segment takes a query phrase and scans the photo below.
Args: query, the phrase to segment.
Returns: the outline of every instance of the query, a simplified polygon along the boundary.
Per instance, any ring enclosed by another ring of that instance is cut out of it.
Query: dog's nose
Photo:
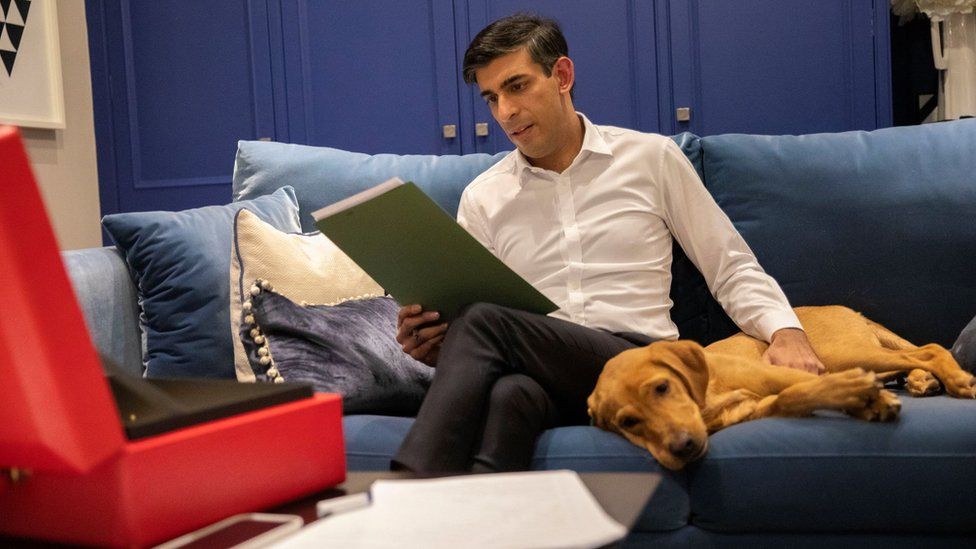
[[[688,458],[693,456],[700,450],[698,445],[691,435],[686,432],[681,432],[676,435],[669,444],[669,451],[675,456],[682,459]]]

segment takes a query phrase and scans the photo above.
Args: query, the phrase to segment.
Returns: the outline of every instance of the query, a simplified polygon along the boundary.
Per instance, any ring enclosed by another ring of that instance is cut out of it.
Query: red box
[[[5,196],[0,202],[0,286],[5,292],[0,316],[0,468],[27,473],[14,483],[6,473],[0,481],[0,534],[90,545],[127,547],[153,545],[234,514],[270,507],[343,482],[345,473],[340,397],[325,394],[128,442],[110,390],[60,258],[57,244],[16,129],[0,126],[0,180]]]

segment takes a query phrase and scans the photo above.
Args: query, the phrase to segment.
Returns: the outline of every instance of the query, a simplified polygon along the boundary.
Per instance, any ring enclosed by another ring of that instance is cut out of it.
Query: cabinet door
[[[238,140],[274,136],[274,117],[271,91],[267,11],[266,0],[222,0],[191,2],[173,0],[104,2],[91,0],[87,2],[100,178],[102,213],[159,209],[175,209],[230,202],[233,162]]]
[[[395,153],[458,154],[461,150],[459,139],[444,136],[444,126],[458,125],[458,106],[453,9],[451,0],[421,0],[400,3],[386,0],[330,1],[281,0],[281,22],[288,119],[286,140],[368,153]]]
[[[658,1],[667,12],[671,65],[662,67],[661,82],[673,89],[673,103],[662,109],[662,120],[676,131],[688,129],[702,135],[736,132],[766,134],[790,134],[870,129],[890,124],[890,99],[887,71],[887,0],[876,2],[861,0],[741,0],[734,2],[720,0]],[[690,107],[690,123],[676,122],[674,108]],[[876,21],[875,12],[880,12],[882,21]]]
[[[457,2],[458,26],[458,73],[466,49],[472,38],[491,21],[516,12],[529,12],[553,18],[559,23],[567,40],[570,56],[575,63],[576,76],[574,106],[596,124],[614,125],[653,132],[658,132],[658,93],[656,83],[656,47],[654,37],[653,4],[642,0],[613,1],[599,0],[480,0]],[[461,104],[462,136],[466,149],[487,152],[510,150],[514,147],[494,121],[476,86],[471,86]],[[488,136],[475,136],[475,123],[488,123]]]

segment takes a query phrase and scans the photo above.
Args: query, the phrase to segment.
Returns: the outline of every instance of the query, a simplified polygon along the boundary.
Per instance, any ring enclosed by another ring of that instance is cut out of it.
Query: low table
[[[631,473],[592,472],[579,474],[580,478],[609,516],[630,530],[640,515],[661,479],[661,475],[654,473]],[[317,501],[367,491],[374,481],[384,479],[404,479],[417,477],[408,473],[384,471],[370,471],[366,472],[348,472],[346,481],[338,487],[318,492],[297,500],[267,510],[267,512],[299,515],[306,525],[318,520],[316,509]],[[69,546],[47,542],[0,537],[0,546],[14,548],[56,548]]]
[[[581,479],[607,514],[630,531],[633,527],[661,479],[661,475],[656,473],[595,472],[579,473]],[[408,479],[417,477],[408,473],[384,471],[348,472],[346,481],[338,487],[320,492],[290,503],[274,508],[269,512],[293,514],[301,516],[306,526],[318,519],[316,512],[316,503],[322,500],[367,491],[374,481],[385,479]]]

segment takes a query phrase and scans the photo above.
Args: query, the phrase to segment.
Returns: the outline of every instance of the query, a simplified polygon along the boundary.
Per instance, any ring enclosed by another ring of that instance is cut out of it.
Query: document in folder
[[[419,304],[429,311],[439,311],[443,320],[451,321],[464,306],[477,302],[488,302],[535,313],[548,314],[558,308],[555,304],[497,258],[415,185],[395,178],[312,213],[317,227],[402,305]]]
[[[370,506],[324,518],[279,543],[276,548],[293,549],[319,547],[374,548],[426,547],[431,548],[499,548],[599,547],[624,538],[627,529],[606,514],[574,471],[545,471],[538,472],[494,474],[420,480],[382,480],[374,483],[371,490],[372,502]]]

